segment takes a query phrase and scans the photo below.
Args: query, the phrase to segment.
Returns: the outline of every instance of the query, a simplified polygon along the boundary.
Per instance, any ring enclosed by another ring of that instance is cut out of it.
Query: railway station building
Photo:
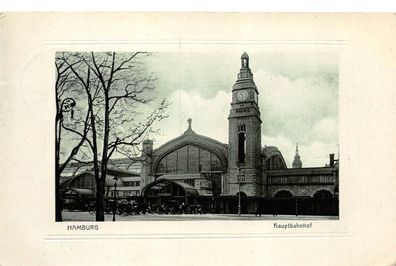
[[[297,146],[292,168],[288,168],[280,150],[270,144],[262,146],[261,135],[262,122],[258,101],[259,90],[255,84],[249,64],[249,57],[245,52],[241,58],[241,67],[235,83],[232,87],[232,96],[228,121],[228,143],[222,143],[209,137],[201,135],[193,129],[193,120],[189,119],[184,133],[158,147],[153,147],[153,141],[148,139],[143,142],[141,157],[133,161],[126,159],[114,159],[111,163],[112,174],[116,173],[123,177],[118,185],[119,191],[139,191],[129,194],[154,204],[170,201],[185,202],[189,204],[201,204],[220,213],[236,213],[240,200],[243,213],[255,213],[253,212],[295,214],[300,213],[338,215],[339,177],[339,163],[333,154],[329,154],[329,162],[326,166],[305,168]],[[64,189],[71,186],[78,176],[65,177]],[[73,172],[77,164],[69,166],[69,173]],[[127,182],[133,182],[134,188]],[[79,174],[85,176],[87,172]]]

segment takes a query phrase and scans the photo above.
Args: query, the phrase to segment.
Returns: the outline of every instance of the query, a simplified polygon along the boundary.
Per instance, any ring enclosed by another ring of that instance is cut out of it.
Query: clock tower
[[[241,195],[252,196],[258,196],[262,194],[261,153],[261,124],[260,113],[258,103],[258,91],[253,79],[253,75],[249,67],[249,57],[245,51],[241,57],[241,68],[236,81],[232,89],[232,99],[230,113],[228,118],[229,122],[228,168],[228,176],[225,188],[224,194],[235,195],[240,191]]]

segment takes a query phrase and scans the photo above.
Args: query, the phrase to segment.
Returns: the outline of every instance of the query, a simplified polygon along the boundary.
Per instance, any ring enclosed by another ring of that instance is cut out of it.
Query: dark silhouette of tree
[[[86,137],[89,130],[89,114],[87,111],[85,118],[80,117],[73,122],[82,125],[82,128],[78,129],[70,129],[64,125],[67,123],[67,117],[64,113],[70,113],[70,119],[73,119],[74,115],[74,107],[75,102],[73,98],[70,98],[70,94],[73,92],[72,87],[76,83],[76,79],[71,74],[71,67],[75,66],[83,61],[78,61],[68,64],[63,60],[57,58],[55,62],[56,71],[55,90],[56,113],[55,122],[55,194],[56,207],[55,220],[58,221],[62,221],[62,212],[60,189],[60,176],[65,168],[78,152],[79,150],[86,140]],[[79,138],[78,142],[67,152],[69,152],[62,165],[60,162],[61,151],[62,129],[65,129],[77,135]]]
[[[71,126],[63,127],[81,138],[82,143],[79,147],[80,152],[88,157],[92,157],[92,161],[96,183],[96,221],[104,221],[104,200],[107,170],[107,166],[113,155],[117,153],[130,158],[135,157],[140,151],[141,144],[148,134],[158,132],[153,128],[154,123],[165,118],[165,112],[168,106],[165,99],[156,104],[154,94],[154,84],[156,80],[145,67],[144,59],[151,54],[143,52],[127,53],[104,52],[92,53],[62,53],[61,62],[65,63],[68,68],[67,72],[75,78],[72,88],[80,93],[80,98],[86,98],[87,106],[86,120],[84,123],[89,132],[85,134]],[[70,160],[79,160],[74,158]]]

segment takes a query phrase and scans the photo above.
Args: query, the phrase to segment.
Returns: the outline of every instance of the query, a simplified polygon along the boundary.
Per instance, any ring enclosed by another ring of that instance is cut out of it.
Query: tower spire
[[[296,148],[295,155],[292,165],[293,168],[302,168],[302,164],[299,154],[298,144],[296,144]]]
[[[237,76],[237,80],[233,86],[233,90],[237,90],[242,89],[251,88],[257,91],[257,88],[255,84],[253,79],[253,75],[249,66],[249,58],[248,53],[244,52],[241,57],[241,67]]]
[[[241,64],[242,68],[249,68],[249,57],[247,53],[245,52],[244,52],[241,57]]]
[[[251,80],[252,83],[253,81],[253,86],[255,87],[253,80],[253,75],[249,67],[249,57],[247,53],[245,52],[244,52],[241,57],[241,67],[240,71],[237,76],[238,80],[247,80],[245,79]]]

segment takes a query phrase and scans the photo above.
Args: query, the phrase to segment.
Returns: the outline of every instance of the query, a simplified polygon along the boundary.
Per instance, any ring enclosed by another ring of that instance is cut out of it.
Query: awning
[[[92,190],[86,189],[70,188],[66,190],[65,189],[64,196],[78,195],[78,197],[90,198],[94,198],[95,197],[95,193]]]
[[[186,196],[197,196],[198,194],[197,190],[192,186],[185,183],[166,179],[164,178],[160,178],[146,185],[142,190],[142,195],[145,195],[145,192],[149,190],[160,190],[164,187],[170,185],[174,185],[180,187],[184,191]]]

